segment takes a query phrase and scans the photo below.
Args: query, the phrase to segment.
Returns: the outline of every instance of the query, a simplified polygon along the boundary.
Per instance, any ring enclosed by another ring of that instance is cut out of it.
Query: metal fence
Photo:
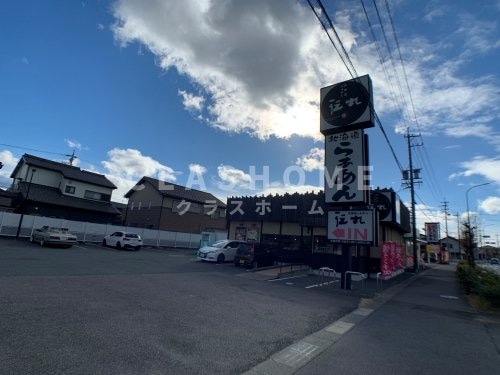
[[[142,237],[144,246],[183,248],[198,248],[202,239],[202,234],[163,231],[150,229],[120,226],[115,225],[73,221],[61,219],[37,216],[23,215],[6,212],[0,212],[0,236],[16,236],[20,225],[19,237],[30,238],[34,230],[46,225],[51,226],[68,228],[68,230],[77,236],[78,241],[100,243],[104,237],[117,231],[132,231],[139,234]],[[224,233],[217,233],[216,237],[223,237]]]

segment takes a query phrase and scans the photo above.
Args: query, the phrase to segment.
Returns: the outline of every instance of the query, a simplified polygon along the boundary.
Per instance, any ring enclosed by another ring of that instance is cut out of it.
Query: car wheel
[[[102,244],[102,246],[106,247],[107,245],[106,241],[107,240],[103,239]]]
[[[122,247],[120,242],[117,242],[116,244],[116,248],[119,249],[123,248]]]
[[[134,248],[135,251],[139,251],[141,247],[139,246],[138,246]]]
[[[225,257],[224,254],[219,254],[219,256],[217,258],[217,263],[223,263],[225,261]]]

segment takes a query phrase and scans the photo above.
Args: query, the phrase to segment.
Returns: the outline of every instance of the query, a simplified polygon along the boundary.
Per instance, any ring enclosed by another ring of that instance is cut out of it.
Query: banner
[[[381,248],[381,271],[382,275],[386,276],[390,276],[399,269],[404,268],[404,263],[405,261],[403,251],[403,247],[401,244],[394,242],[383,242]]]

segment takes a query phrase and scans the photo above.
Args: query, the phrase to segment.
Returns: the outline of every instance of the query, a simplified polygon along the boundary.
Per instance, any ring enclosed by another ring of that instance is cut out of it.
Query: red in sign
[[[365,228],[349,228],[345,229],[339,228],[337,228],[332,231],[332,233],[335,237],[339,239],[352,240],[360,240],[367,241],[368,239],[368,230]]]

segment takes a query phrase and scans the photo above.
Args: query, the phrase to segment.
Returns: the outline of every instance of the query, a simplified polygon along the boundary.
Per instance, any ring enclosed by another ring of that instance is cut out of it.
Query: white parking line
[[[284,280],[297,278],[302,277],[306,277],[309,275],[300,275],[296,276],[293,276],[285,278],[281,278],[268,280],[266,281],[272,282],[276,281],[280,281]]]
[[[325,282],[321,284],[315,284],[308,286],[304,287],[307,289],[311,288],[318,287],[325,285],[327,285],[338,282],[339,281],[331,281],[329,282]]]

